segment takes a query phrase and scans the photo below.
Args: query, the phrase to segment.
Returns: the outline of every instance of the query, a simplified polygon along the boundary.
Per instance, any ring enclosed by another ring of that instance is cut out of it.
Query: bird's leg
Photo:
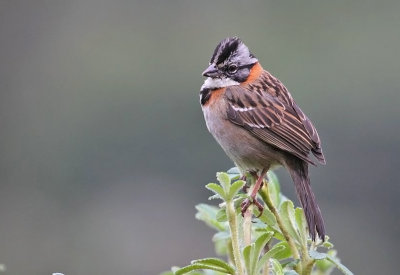
[[[244,174],[240,177],[240,181],[241,180],[245,181],[245,185],[242,187],[242,191],[247,194],[248,189],[250,186],[251,185],[247,182],[247,178],[246,173]],[[249,173],[255,178],[257,178],[257,173],[253,171],[249,171],[248,173]]]
[[[243,217],[245,213],[249,207],[252,203],[257,206],[258,209],[260,213],[258,217],[261,216],[264,207],[258,202],[256,198],[257,194],[261,187],[263,183],[263,179],[264,179],[266,172],[267,174],[268,169],[263,169],[258,178],[252,191],[250,195],[250,198],[244,200],[241,205],[241,212]]]

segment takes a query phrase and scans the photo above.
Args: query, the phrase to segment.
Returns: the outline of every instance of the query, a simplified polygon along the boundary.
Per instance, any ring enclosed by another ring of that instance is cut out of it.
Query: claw
[[[256,200],[255,199],[253,203],[254,203],[257,207],[259,211],[259,215],[255,217],[258,218],[262,215],[264,208],[262,204],[261,204]]]
[[[241,213],[243,218],[244,216],[244,215],[247,210],[251,204],[251,203],[250,199],[245,199],[241,204]]]
[[[258,208],[259,212],[259,215],[255,217],[258,218],[262,215],[263,211],[264,208],[262,204],[257,201],[257,199],[253,198],[247,198],[249,199],[245,199],[241,204],[241,213],[244,218],[245,211],[246,212],[252,203],[253,204]]]
[[[249,186],[250,187],[247,183],[242,187],[242,191],[245,193],[249,192],[248,191]]]
[[[260,213],[257,217],[257,218],[261,216],[264,208],[263,205],[258,202],[256,198],[258,192],[263,184],[263,179],[266,174],[268,170],[269,169],[263,169],[258,177],[258,178],[255,184],[254,188],[251,193],[250,198],[245,199],[241,204],[241,213],[243,217],[245,213],[251,204],[254,204],[258,209]],[[257,177],[257,173],[253,172],[254,173],[250,172],[254,177]],[[247,187],[243,187],[244,191],[246,192],[248,187],[246,186]]]

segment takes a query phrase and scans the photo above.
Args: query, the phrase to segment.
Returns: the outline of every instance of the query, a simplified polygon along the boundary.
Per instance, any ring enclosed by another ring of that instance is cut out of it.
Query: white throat
[[[201,90],[206,89],[212,89],[221,88],[234,85],[239,85],[240,83],[233,80],[229,78],[214,78],[208,77],[204,82],[204,83],[201,88]]]

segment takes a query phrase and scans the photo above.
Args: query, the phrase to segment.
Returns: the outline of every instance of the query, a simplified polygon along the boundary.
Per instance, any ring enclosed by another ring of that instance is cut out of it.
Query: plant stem
[[[226,202],[226,214],[228,218],[229,225],[231,236],[233,253],[236,270],[237,274],[241,275],[245,275],[244,274],[241,258],[239,239],[239,235],[237,217],[235,210],[234,204],[232,200]]]
[[[302,275],[310,275],[312,271],[315,261],[316,260],[307,259],[309,260],[304,261],[302,265]]]
[[[251,204],[245,213],[243,221],[243,233],[244,245],[246,246],[251,245],[251,239],[252,223],[253,207]],[[248,197],[250,197],[250,195],[252,192],[254,188],[254,184],[253,186],[252,184],[247,193]],[[250,180],[249,178],[250,183],[253,183],[253,178],[251,178]]]
[[[305,242],[301,244],[301,261],[302,271],[302,275],[310,275],[314,265],[315,261],[316,260],[311,259],[308,253],[308,251],[307,242]]]
[[[305,244],[304,242],[301,246],[301,255],[303,260],[305,261],[309,261],[310,259],[309,255],[308,254],[308,250],[306,242]]]
[[[270,210],[274,215],[277,221],[278,225],[292,252],[294,260],[295,259],[300,259],[300,255],[298,250],[293,239],[288,232],[285,227],[280,216],[278,211],[274,205],[271,199],[269,192],[268,186],[268,182],[264,181],[264,186],[261,191],[261,195],[264,201]],[[297,272],[301,274],[299,271],[302,269],[298,266],[296,269]]]
[[[246,211],[244,215],[243,224],[243,235],[244,245],[247,246],[251,244],[251,237],[252,223],[251,218],[252,220],[252,206],[250,206]]]
[[[233,241],[229,240],[227,242],[228,255],[228,259],[229,263],[232,263],[230,264],[235,265],[234,257],[233,253],[232,242]]]

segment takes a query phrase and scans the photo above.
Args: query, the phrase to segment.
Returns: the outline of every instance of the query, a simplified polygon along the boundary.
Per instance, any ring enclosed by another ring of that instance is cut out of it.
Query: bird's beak
[[[212,64],[201,74],[204,76],[208,77],[215,78],[219,76],[219,72],[215,65],[216,64]]]

